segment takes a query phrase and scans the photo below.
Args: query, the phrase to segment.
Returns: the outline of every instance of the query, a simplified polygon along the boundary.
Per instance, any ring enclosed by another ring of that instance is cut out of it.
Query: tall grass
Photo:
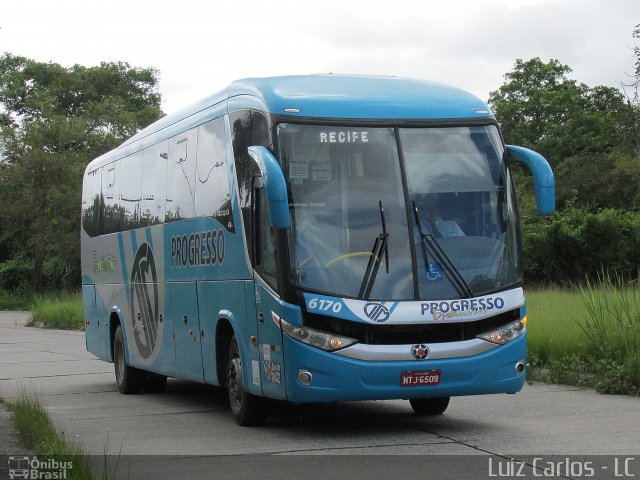
[[[529,375],[530,379],[591,386],[602,392],[611,393],[640,394],[640,291],[637,286],[626,285],[619,279],[604,277],[599,282],[579,288],[534,290],[527,292]]]
[[[82,301],[82,297],[80,293],[74,294],[67,294],[43,296],[37,296],[31,308],[32,318],[27,326],[36,326],[55,329],[80,330],[84,329],[84,321]]]
[[[23,391],[21,395],[15,402],[11,402],[9,406],[14,415],[14,424],[21,443],[38,457],[41,462],[47,459],[54,459],[60,462],[72,462],[72,468],[67,470],[68,479],[91,479],[92,475],[90,459],[78,445],[71,443],[61,434],[55,428],[46,410],[37,398],[28,395]],[[54,467],[52,474],[57,474]],[[42,475],[47,473],[43,470]]]
[[[609,362],[613,368],[619,369],[624,381],[636,385],[640,392],[640,290],[637,284],[632,286],[625,285],[621,278],[613,278],[606,276],[595,286],[588,284],[580,291],[588,314],[587,319],[581,326],[591,353],[595,358]]]

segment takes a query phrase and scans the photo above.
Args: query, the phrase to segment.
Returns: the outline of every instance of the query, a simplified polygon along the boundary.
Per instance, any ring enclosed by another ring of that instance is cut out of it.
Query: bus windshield
[[[386,128],[287,124],[278,126],[280,156],[288,183],[292,225],[289,233],[290,279],[299,288],[345,297],[382,300],[442,299],[480,296],[521,282],[521,265],[518,246],[517,219],[513,189],[503,158],[504,147],[495,126],[454,127]]]

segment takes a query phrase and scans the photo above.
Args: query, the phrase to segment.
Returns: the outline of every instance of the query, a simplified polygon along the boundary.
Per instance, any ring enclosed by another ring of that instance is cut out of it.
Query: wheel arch
[[[226,386],[227,366],[229,343],[233,335],[235,335],[237,342],[240,355],[243,362],[243,383],[246,390],[255,394],[261,393],[261,386],[256,386],[251,383],[251,362],[249,361],[252,353],[248,350],[250,342],[248,338],[243,334],[243,330],[234,313],[229,310],[221,310],[218,315],[218,321],[216,327],[215,341],[216,355],[216,373],[218,377],[218,381],[221,386]]]

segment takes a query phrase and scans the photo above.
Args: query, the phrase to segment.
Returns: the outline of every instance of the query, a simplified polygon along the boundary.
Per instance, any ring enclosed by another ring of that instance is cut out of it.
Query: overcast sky
[[[517,58],[556,58],[573,69],[572,77],[590,86],[601,85],[618,86],[633,69],[632,30],[640,21],[640,0],[368,0],[364,1],[326,0],[311,2],[300,0],[182,0],[178,1],[118,0],[5,0],[0,11],[0,51],[70,66],[77,63],[89,66],[105,61],[125,61],[136,67],[156,67],[160,72],[160,89],[165,113],[171,112],[225,87],[233,80],[247,77],[327,72],[395,75],[440,81],[459,86],[486,100],[490,91],[498,88]]]

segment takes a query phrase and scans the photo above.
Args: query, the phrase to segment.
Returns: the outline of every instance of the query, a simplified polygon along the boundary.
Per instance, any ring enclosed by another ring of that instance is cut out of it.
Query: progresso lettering
[[[225,240],[224,233],[222,229],[194,233],[187,235],[180,235],[171,237],[171,267],[178,268],[182,267],[205,266],[220,264],[224,263],[225,245]]]
[[[494,309],[500,309],[504,308],[504,299],[501,297],[486,297],[484,298],[434,302],[426,302],[421,304],[421,315],[427,314],[432,315],[434,320],[439,320],[447,318],[462,317],[479,314],[482,314]]]

